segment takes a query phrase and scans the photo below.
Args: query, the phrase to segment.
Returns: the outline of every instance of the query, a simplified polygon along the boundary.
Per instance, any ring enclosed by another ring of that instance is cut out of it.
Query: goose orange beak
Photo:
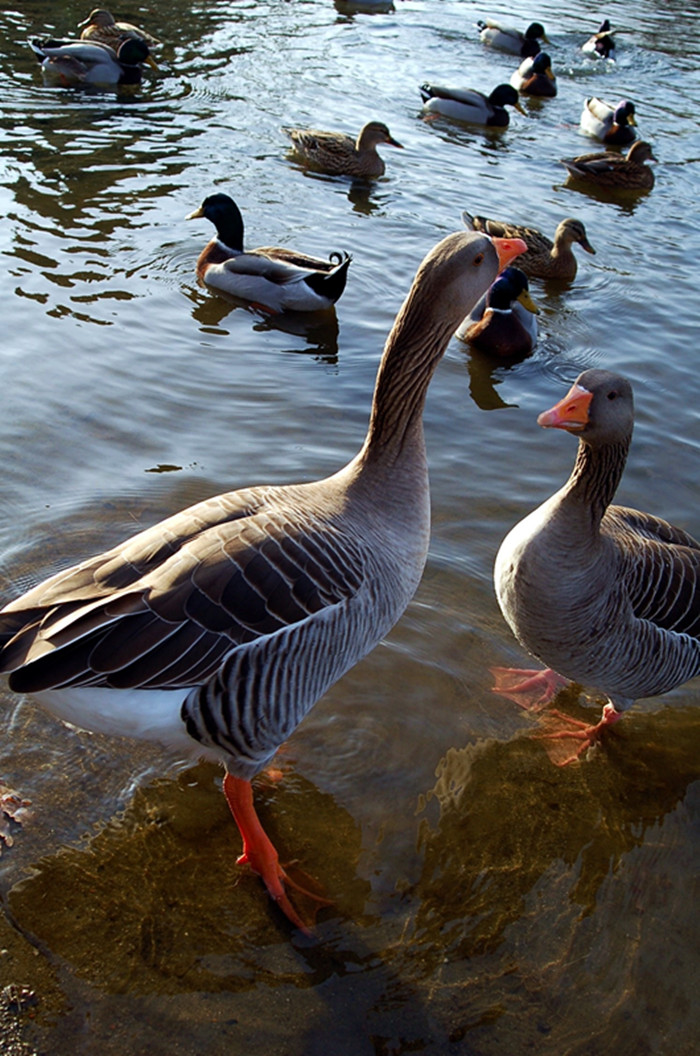
[[[594,394],[575,383],[564,398],[549,410],[541,413],[536,420],[541,427],[551,427],[563,429],[575,433],[580,431],[589,423],[589,408]]]
[[[519,238],[509,238],[491,237],[491,240],[497,252],[499,261],[499,272],[505,268],[510,262],[523,253],[527,252],[528,247],[525,241]]]

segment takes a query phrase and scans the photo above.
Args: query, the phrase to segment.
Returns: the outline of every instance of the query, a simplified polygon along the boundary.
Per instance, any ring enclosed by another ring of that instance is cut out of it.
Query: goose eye
[[[475,257],[473,262],[474,266],[478,266],[482,263],[484,258],[484,254],[480,253]]]
[[[618,395],[616,391],[612,391],[607,394],[607,396],[608,400],[612,400],[616,399]]]

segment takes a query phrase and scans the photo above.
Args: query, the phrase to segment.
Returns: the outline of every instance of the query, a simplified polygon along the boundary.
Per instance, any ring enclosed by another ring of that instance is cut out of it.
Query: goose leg
[[[277,851],[262,827],[254,807],[251,782],[226,773],[223,780],[223,790],[243,840],[243,851],[237,860],[238,864],[248,863],[261,877],[270,895],[290,921],[306,934],[310,934],[309,929],[292,905],[285,890],[285,882],[291,887],[320,904],[331,904],[327,900],[297,884],[287,875],[279,863]]]
[[[542,669],[525,669],[498,667],[491,667],[496,682],[491,691],[508,698],[529,711],[538,711],[553,700],[559,690],[569,685],[569,681],[550,668]]]
[[[572,753],[564,748],[563,752],[557,747],[552,746],[552,751],[547,750],[551,760],[557,765],[563,767],[577,760],[584,752],[598,741],[602,730],[614,724],[622,718],[622,712],[618,712],[610,702],[604,706],[601,719],[597,724],[591,725],[555,710],[548,712],[547,719],[553,717],[560,728],[538,735],[545,740],[560,742],[574,742],[575,749]]]

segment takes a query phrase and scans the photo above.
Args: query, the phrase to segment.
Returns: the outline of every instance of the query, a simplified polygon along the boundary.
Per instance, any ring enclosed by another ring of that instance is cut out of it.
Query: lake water
[[[430,388],[426,416],[434,530],[426,573],[415,599],[388,639],[327,694],[279,755],[282,780],[257,784],[262,821],[334,900],[319,916],[314,942],[292,933],[255,876],[234,866],[239,845],[214,766],[165,770],[156,749],[72,731],[4,689],[0,775],[32,800],[35,813],[0,860],[0,985],[29,988],[4,992],[0,1023],[6,1052],[162,1056],[395,1056],[399,1054],[691,1056],[699,1037],[697,867],[700,844],[700,687],[697,681],[634,709],[588,762],[556,770],[520,708],[492,693],[489,666],[524,661],[498,610],[490,581],[494,555],[509,527],[559,486],[571,468],[575,446],[567,436],[540,431],[534,421],[587,366],[608,366],[632,378],[638,425],[619,501],[657,512],[697,535],[700,380],[697,364],[699,30],[686,3],[623,2],[492,6],[449,0],[406,0],[385,14],[346,13],[328,0],[159,1],[113,10],[163,38],[159,73],[134,90],[88,93],[44,87],[27,38],[72,33],[89,4],[24,0],[0,6],[2,75],[0,189],[3,207],[0,585],[4,598],[206,495],[248,484],[315,479],[344,464],[362,441],[381,346],[423,255],[469,211],[553,229],[565,215],[582,219],[597,255],[578,253],[579,273],[571,286],[529,285],[541,309],[539,344],[531,357],[514,366],[492,365],[453,340]],[[248,245],[283,244],[320,255],[347,250],[353,257],[347,288],[329,324],[286,329],[197,287],[194,261],[212,229],[183,219],[213,189],[231,193],[244,213]],[[509,77],[516,62],[481,46],[474,23],[487,14],[524,27],[535,17],[544,23],[560,92],[495,134],[421,117],[418,85],[427,80],[487,90]],[[596,149],[577,129],[583,98],[633,99],[640,131],[659,157],[653,192],[628,201],[602,199],[569,189],[557,159]],[[366,190],[305,172],[288,160],[283,125],[356,130],[371,117],[385,121],[405,150],[383,149],[387,175]],[[620,32],[616,65],[584,59],[578,48],[605,15]],[[601,703],[571,694],[567,710],[593,720]]]

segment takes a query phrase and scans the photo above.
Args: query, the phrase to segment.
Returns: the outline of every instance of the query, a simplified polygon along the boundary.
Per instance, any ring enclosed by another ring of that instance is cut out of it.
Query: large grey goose
[[[53,576],[0,611],[0,670],[10,671],[10,688],[34,696],[59,718],[91,731],[153,739],[178,752],[220,761],[225,766],[224,791],[243,838],[242,860],[261,875],[272,897],[295,926],[304,926],[284,888],[286,876],[254,810],[251,782],[326,690],[379,642],[402,614],[422,576],[429,536],[429,492],[422,415],[428,383],[456,328],[506,263],[525,248],[524,244],[468,232],[447,236],[425,258],[387,339],[377,377],[367,435],[359,452],[344,468],[324,480],[294,485],[251,487],[210,498],[139,533],[124,544]]]
[[[618,720],[637,698],[661,695],[700,673],[700,544],[691,535],[654,515],[612,504],[625,466],[633,430],[634,414],[632,386],[626,378],[603,369],[590,369],[581,374],[565,397],[537,419],[541,426],[563,429],[580,437],[573,471],[564,486],[511,530],[502,543],[495,562],[495,588],[503,615],[521,644],[549,668],[539,675],[546,694],[562,681],[557,675],[602,691],[608,698],[600,722],[592,726],[569,719],[566,727],[549,736],[574,739],[576,750],[559,761],[569,762],[597,740],[600,730]],[[520,687],[526,697],[534,688],[538,677],[528,670],[520,684],[510,683],[507,693],[516,699]]]

